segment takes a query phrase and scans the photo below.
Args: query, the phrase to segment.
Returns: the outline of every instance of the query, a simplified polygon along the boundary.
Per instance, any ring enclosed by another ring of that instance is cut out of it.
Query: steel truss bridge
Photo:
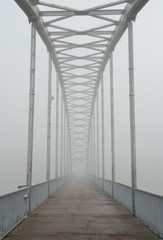
[[[101,115],[102,121],[102,168],[101,187],[105,189],[104,134],[104,99],[103,74],[107,63],[110,61],[110,96],[111,106],[110,110],[111,122],[111,140],[112,162],[112,196],[114,197],[115,170],[114,137],[114,100],[113,77],[113,53],[116,45],[126,30],[128,30],[129,70],[129,87],[130,109],[131,160],[132,185],[131,189],[132,197],[131,212],[135,215],[135,191],[137,187],[136,172],[135,121],[134,86],[134,67],[133,44],[133,22],[141,9],[147,4],[148,0],[116,0],[103,5],[81,10],[64,6],[56,5],[55,1],[25,0],[14,0],[27,16],[31,25],[31,40],[30,85],[29,120],[28,145],[27,181],[28,193],[28,213],[31,209],[31,204],[29,196],[31,195],[32,181],[33,140],[34,120],[35,77],[36,53],[36,33],[38,33],[46,46],[49,53],[49,74],[48,97],[48,126],[47,157],[47,175],[46,179],[50,184],[50,153],[51,119],[51,101],[52,63],[54,66],[57,74],[56,109],[56,139],[58,136],[58,125],[60,120],[62,127],[61,135],[65,135],[65,124],[67,131],[67,143],[69,150],[63,154],[69,154],[69,158],[68,167],[58,163],[58,140],[56,140],[56,171],[55,176],[57,177],[64,175],[70,174],[75,163],[84,163],[86,168],[86,173],[94,175],[97,169],[97,178],[99,178],[99,160],[97,156],[97,167],[90,156],[92,150],[97,152],[98,157],[98,144],[99,138],[97,130],[97,146],[95,146],[95,129],[99,129],[99,115]],[[65,23],[71,19],[73,21],[79,21],[77,27],[65,27]],[[99,103],[98,92],[99,84],[101,84],[101,106],[99,110]],[[59,98],[61,97],[61,118],[59,120]],[[82,21],[88,21],[87,29],[83,28]],[[88,23],[93,20],[95,23],[93,27]],[[58,165],[60,166],[61,175],[59,173]],[[61,96],[58,95],[61,91]]]
[[[114,98],[113,93],[113,52],[117,43],[128,27],[129,34],[129,56],[130,98],[131,128],[132,176],[132,182],[133,190],[136,186],[136,170],[135,147],[134,90],[134,79],[133,48],[132,24],[138,13],[148,1],[146,0],[128,0],[114,1],[107,4],[87,9],[81,10],[60,6],[50,2],[23,0],[16,0],[16,2],[26,14],[32,27],[31,36],[31,78],[29,124],[28,161],[28,185],[31,185],[32,154],[33,132],[34,100],[35,70],[36,30],[47,47],[49,54],[49,127],[50,129],[51,87],[51,60],[53,63],[57,73],[57,80],[60,84],[68,126],[71,160],[71,166],[76,162],[84,162],[88,170],[88,157],[91,135],[91,129],[93,132],[93,117],[95,106],[95,101],[99,84],[101,81],[102,101],[101,107],[102,113],[102,119],[104,118],[103,89],[103,73],[107,62],[110,60],[111,68],[111,97],[112,139],[112,155],[113,173],[112,171],[113,183],[115,178],[114,167],[114,115],[113,102]],[[71,18],[77,22],[79,16],[90,17],[86,19],[99,19],[105,21],[105,25],[97,24],[99,25],[89,29],[89,21],[87,29],[82,30],[82,20],[79,23],[78,29],[64,27],[63,20]],[[104,123],[103,121],[102,132],[102,146],[104,147]],[[103,169],[102,171],[104,176],[104,148],[102,152]],[[57,151],[58,147],[56,145],[56,166],[58,166],[57,157]],[[57,86],[57,93],[56,100],[58,103],[58,94],[59,86]],[[49,165],[48,167],[47,180],[49,179]],[[57,111],[56,115],[58,115],[58,106]],[[58,135],[58,126],[57,131],[56,135]],[[57,170],[55,175],[58,176]],[[57,126],[58,124],[58,116],[57,118]]]

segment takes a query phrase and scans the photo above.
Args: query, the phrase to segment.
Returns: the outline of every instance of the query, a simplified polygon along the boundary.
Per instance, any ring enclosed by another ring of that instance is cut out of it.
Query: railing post
[[[104,94],[103,81],[103,77],[102,75],[101,84],[101,109],[102,125],[102,174],[103,182],[102,180],[103,188],[104,190],[104,186],[105,172],[105,150],[104,141],[105,143],[104,138]]]
[[[55,159],[56,157],[55,162],[55,175],[57,182],[57,188],[58,186],[58,126],[59,110],[59,79],[57,74],[56,87],[56,145],[55,152],[56,150]]]
[[[27,180],[28,192],[27,211],[27,215],[30,213],[31,209],[31,195],[32,177],[32,170],[33,152],[33,145],[34,127],[34,106],[35,88],[35,75],[36,49],[36,30],[34,21],[31,25],[31,48],[30,67],[30,84],[29,103],[29,112],[28,139],[28,146],[27,165]]]
[[[50,194],[50,152],[51,148],[50,150],[51,138],[51,103],[52,99],[51,92],[52,76],[52,61],[50,53],[49,54],[49,63],[48,80],[48,107],[47,124],[47,162],[46,181],[48,181],[48,197]]]
[[[115,174],[115,144],[114,127],[114,91],[113,74],[113,53],[111,53],[110,58],[110,103],[111,119],[111,151],[112,167],[112,196],[114,199],[114,190]]]
[[[131,145],[131,168],[132,186],[132,210],[133,216],[135,213],[135,189],[137,188],[136,169],[136,144],[135,125],[135,108],[134,89],[134,66],[133,47],[133,25],[131,21],[129,21],[128,24],[128,32],[129,56],[129,90],[130,108],[130,127]]]

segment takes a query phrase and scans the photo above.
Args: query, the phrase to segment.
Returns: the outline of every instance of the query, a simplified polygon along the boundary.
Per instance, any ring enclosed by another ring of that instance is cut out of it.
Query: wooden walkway
[[[85,179],[71,179],[54,194],[34,211],[29,218],[25,220],[4,239],[7,240],[83,240],[158,240],[159,238],[142,224],[139,220],[129,214],[130,213],[94,184]]]

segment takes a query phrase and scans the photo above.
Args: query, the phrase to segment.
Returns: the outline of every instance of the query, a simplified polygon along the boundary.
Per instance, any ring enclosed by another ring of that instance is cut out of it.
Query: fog
[[[27,147],[28,133],[28,113],[29,91],[30,35],[30,26],[27,18],[14,1],[7,0],[1,2],[1,12],[0,19],[2,24],[1,29],[0,51],[1,55],[0,80],[1,84],[0,93],[1,98],[0,105],[1,116],[0,133],[0,195],[12,191],[16,190],[18,185],[26,184]],[[162,175],[163,163],[163,107],[162,109],[163,96],[162,92],[163,86],[163,69],[162,65],[163,47],[163,29],[161,25],[163,18],[162,12],[163,6],[162,0],[151,0],[138,15],[134,27],[134,46],[136,109],[136,136],[137,158],[137,174],[138,188],[147,191],[162,195],[163,173]],[[115,150],[116,172],[116,181],[127,185],[131,185],[130,134],[129,115],[128,58],[128,48],[127,31],[116,47],[114,53],[114,81],[115,103]],[[45,46],[37,34],[36,82],[34,146],[33,167],[33,184],[39,183],[45,181],[46,177],[47,112],[48,72],[48,54]],[[111,160],[110,137],[110,114],[109,63],[104,71],[105,123],[105,175],[107,179],[111,179]],[[52,123],[51,156],[51,178],[54,178],[55,174],[55,98],[52,102]],[[75,175],[83,175],[85,172],[85,165],[77,163],[74,167],[73,171]],[[53,66],[52,96],[56,96],[56,74]],[[69,6],[78,8],[82,8],[82,1],[70,0]],[[108,1],[87,1],[88,7],[104,3]],[[99,156],[101,160],[101,128],[99,130],[100,154]],[[55,0],[57,4],[66,5],[65,1]],[[99,114],[100,126],[101,126],[101,117]],[[99,87],[99,100],[101,95]],[[59,159],[61,150],[59,147]],[[100,176],[101,174],[101,164],[100,166]]]

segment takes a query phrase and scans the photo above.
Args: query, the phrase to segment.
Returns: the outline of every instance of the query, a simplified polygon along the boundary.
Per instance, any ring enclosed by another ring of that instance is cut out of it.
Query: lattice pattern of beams
[[[91,118],[93,106],[101,76],[107,62],[112,51],[127,27],[128,20],[134,20],[139,10],[144,6],[147,1],[137,0],[122,0],[110,2],[107,4],[87,9],[81,10],[57,5],[51,0],[45,2],[37,0],[15,0],[27,15],[30,21],[36,21],[37,30],[45,43],[48,49],[52,54],[52,58],[57,71],[63,92],[67,110],[70,133],[71,148],[72,158],[72,162],[86,162],[87,158],[88,150],[89,133],[91,122]],[[69,26],[66,25],[66,21],[69,21]],[[78,21],[78,25],[73,23]],[[93,18],[94,24],[91,24]],[[97,24],[97,19],[100,22]]]

